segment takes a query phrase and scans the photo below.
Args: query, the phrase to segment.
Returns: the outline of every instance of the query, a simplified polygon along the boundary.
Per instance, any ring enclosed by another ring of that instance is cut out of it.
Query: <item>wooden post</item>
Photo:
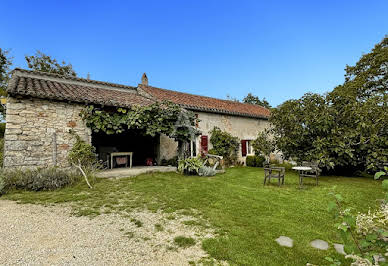
[[[52,138],[53,138],[53,153],[52,157],[53,156],[52,158],[54,167],[55,166],[57,166],[57,141],[56,132],[53,132]]]

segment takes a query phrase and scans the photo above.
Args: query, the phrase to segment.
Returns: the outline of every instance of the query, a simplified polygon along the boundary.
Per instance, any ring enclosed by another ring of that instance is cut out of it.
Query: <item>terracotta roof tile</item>
[[[131,87],[117,84],[70,77],[65,77],[54,74],[44,73],[36,71],[30,71],[19,69],[15,69],[7,89],[7,92],[12,95],[21,95],[47,99],[72,101],[74,102],[99,104],[109,106],[130,107],[134,105],[138,105],[142,106],[154,103],[155,101],[146,97],[139,95],[135,87]]]
[[[19,69],[15,69],[8,85],[7,92],[11,95],[19,95],[56,100],[69,101],[90,104],[98,104],[107,106],[128,107],[136,105],[144,106],[159,101],[167,100],[180,105],[186,109],[218,113],[267,119],[270,114],[269,110],[260,106],[196,95],[169,90],[139,84],[138,88],[129,86],[112,83],[60,75],[49,73]]]
[[[167,100],[181,105],[187,109],[196,110],[219,113],[223,113],[235,115],[253,117],[264,118],[268,118],[270,115],[270,111],[266,108],[256,105],[237,102],[196,95],[163,89],[150,86],[140,85],[138,86],[152,96],[160,100]]]

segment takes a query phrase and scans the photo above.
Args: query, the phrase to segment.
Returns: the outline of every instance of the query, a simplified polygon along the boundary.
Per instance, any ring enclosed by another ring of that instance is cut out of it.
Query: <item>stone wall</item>
[[[178,143],[178,142],[171,138],[163,134],[160,136],[159,155],[159,164],[162,159],[170,159],[177,155]]]
[[[208,148],[211,150],[212,146],[210,142],[210,138],[211,134],[209,133],[215,126],[220,128],[221,130],[226,131],[242,140],[254,140],[257,136],[258,132],[262,131],[269,126],[268,120],[253,118],[220,114],[203,112],[195,112],[200,120],[198,127],[202,134],[208,136],[209,144]],[[169,152],[161,152],[161,159],[169,159],[177,154],[177,146],[176,142],[172,139],[167,137],[161,137],[160,143],[161,147],[167,147]],[[238,154],[238,158],[240,162],[245,162],[245,157],[242,157],[241,150],[241,146]],[[196,143],[196,149],[198,154],[200,151],[200,140],[201,139],[197,138]]]
[[[20,167],[51,166],[56,165],[64,167],[68,166],[67,155],[75,140],[68,132],[71,128],[82,138],[89,143],[91,142],[91,131],[86,126],[78,114],[83,107],[83,105],[78,104],[29,98],[17,99],[10,96],[7,101],[6,120],[6,127],[4,139],[4,167]]]
[[[72,129],[87,142],[91,144],[91,131],[84,123],[78,114],[84,106],[79,104],[55,101],[44,100],[33,98],[24,98],[18,99],[13,97],[9,97],[7,102],[6,127],[4,139],[4,167],[16,167],[20,166],[25,167],[48,166],[58,165],[64,167],[68,166],[67,155],[72,146],[75,141],[69,132]],[[196,112],[200,121],[198,126],[203,135],[207,135],[209,139],[209,149],[212,148],[210,141],[210,132],[215,126],[230,133],[240,139],[251,140],[256,139],[257,133],[268,127],[269,123],[267,120],[202,112]],[[163,159],[170,159],[177,155],[177,142],[163,134],[160,138],[159,161]],[[195,144],[198,155],[200,151],[200,140],[198,137]],[[240,161],[246,161],[241,155],[241,147],[238,155]]]

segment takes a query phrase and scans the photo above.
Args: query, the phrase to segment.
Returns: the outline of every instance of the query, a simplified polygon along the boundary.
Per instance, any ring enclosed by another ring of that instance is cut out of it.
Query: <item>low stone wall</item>
[[[28,98],[17,99],[10,96],[7,101],[6,120],[6,127],[4,139],[4,167],[25,167],[48,166],[57,165],[63,167],[68,166],[67,155],[75,140],[68,132],[72,129],[82,138],[89,143],[91,142],[91,131],[84,123],[79,115],[83,105],[71,103],[44,100],[33,98]]]

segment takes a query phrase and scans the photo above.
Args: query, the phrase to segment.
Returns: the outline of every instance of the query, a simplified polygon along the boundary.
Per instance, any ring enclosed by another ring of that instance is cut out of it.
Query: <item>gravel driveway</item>
[[[181,224],[184,219],[189,219],[182,216],[172,220],[166,219],[166,215],[159,213],[154,213],[143,211],[132,213],[127,218],[117,215],[101,215],[94,218],[70,216],[71,208],[60,206],[45,207],[40,205],[20,204],[10,201],[0,200],[0,261],[2,265],[26,264],[33,265],[120,265],[124,264],[141,265],[187,265],[189,261],[197,261],[208,255],[200,248],[200,239],[206,237],[212,237],[212,233]],[[181,235],[196,238],[196,245],[188,248],[178,248],[173,242],[174,237]],[[133,223],[141,220],[141,225]],[[158,231],[154,224],[158,224]]]

